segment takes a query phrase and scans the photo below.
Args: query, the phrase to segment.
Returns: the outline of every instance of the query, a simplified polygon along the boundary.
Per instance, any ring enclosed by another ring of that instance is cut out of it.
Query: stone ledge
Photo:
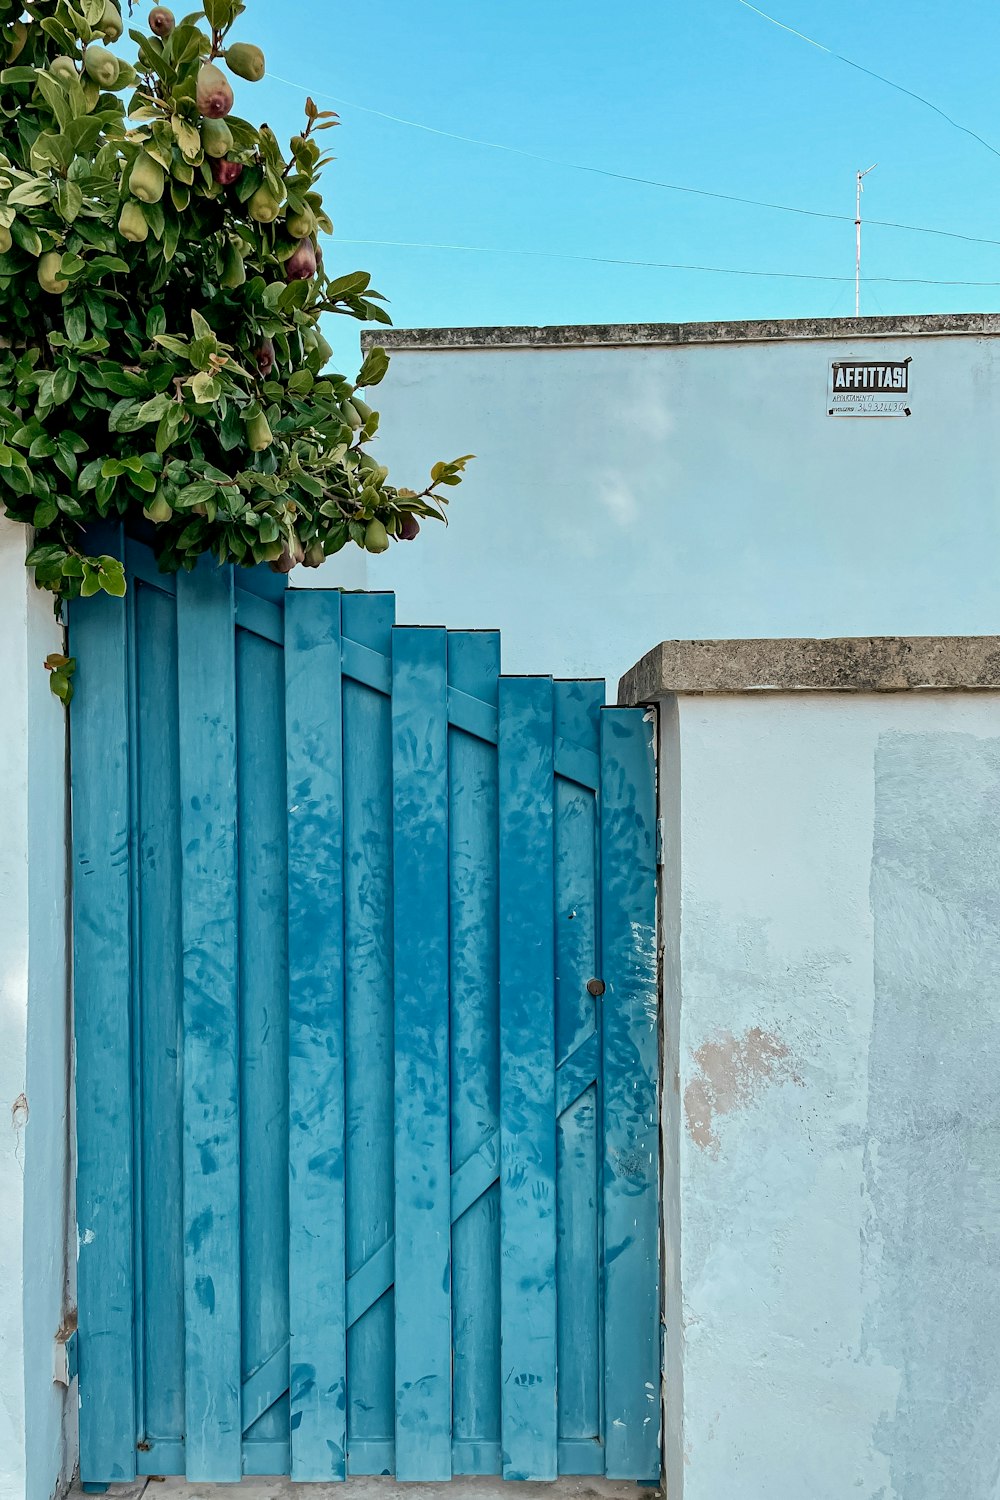
[[[669,694],[709,695],[809,691],[876,693],[880,692],[1000,690],[1000,636],[815,638],[663,641],[630,669],[619,682],[619,704],[649,703]]]
[[[363,351],[377,345],[396,351],[499,350],[519,348],[555,348],[661,346],[875,339],[954,336],[977,337],[1000,335],[1000,315],[993,313],[952,313],[851,318],[740,320],[714,322],[531,326],[451,327],[416,329],[394,328],[364,329],[360,337]]]

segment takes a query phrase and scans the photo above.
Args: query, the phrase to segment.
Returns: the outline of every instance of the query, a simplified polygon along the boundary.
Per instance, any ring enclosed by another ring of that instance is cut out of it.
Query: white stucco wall
[[[49,597],[36,591],[24,570],[25,528],[0,519],[0,679],[3,683],[3,730],[0,734],[0,781],[4,811],[0,826],[0,1500],[49,1500],[72,1471],[74,1424],[65,1388],[53,1384],[53,1341],[69,1299],[66,1231],[69,1172],[68,1005],[66,960],[65,713],[51,694],[42,664],[48,652],[62,648]]]
[[[1000,554],[1000,337],[860,339],[553,348],[395,349],[389,374],[374,396],[384,421],[377,453],[399,482],[420,488],[433,460],[475,452],[466,482],[452,493],[449,529],[428,523],[418,541],[365,560],[352,547],[317,573],[299,570],[294,581],[396,590],[400,622],[502,628],[505,670],[616,678],[654,642],[667,638],[993,633],[1000,630],[1000,594],[986,559]],[[911,358],[912,417],[896,419],[833,419],[826,414],[829,361],[847,356]]]
[[[933,1500],[946,1495],[986,1500],[998,1493],[997,1420],[1000,1410],[1000,1212],[1000,694],[811,694],[669,699],[661,716],[661,784],[668,829],[664,878],[666,1231],[668,1253],[666,1427],[669,1500]]]

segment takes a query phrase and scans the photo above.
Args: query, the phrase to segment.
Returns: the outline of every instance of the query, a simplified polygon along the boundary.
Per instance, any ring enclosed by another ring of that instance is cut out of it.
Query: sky
[[[337,232],[326,253],[329,270],[369,269],[399,327],[587,323],[851,315],[854,303],[854,173],[875,163],[862,202],[867,216],[1000,240],[1000,98],[996,88],[1000,9],[990,0],[840,0],[771,0],[762,7],[780,21],[925,97],[993,145],[993,152],[922,105],[761,18],[738,0],[503,0],[365,0],[250,0],[236,34],[265,48],[269,77],[239,89],[237,109],[289,135],[297,126],[306,90],[343,120],[327,137],[338,157],[325,171],[324,192]],[[1000,243],[992,246],[871,226],[864,231],[862,314],[1000,309]],[[843,222],[754,208],[556,165],[565,163],[847,216]],[[845,278],[814,280],[602,263],[640,261]],[[555,160],[482,147],[383,118],[384,114]],[[928,285],[880,278],[998,282],[996,286]],[[464,251],[411,246],[482,246]]]

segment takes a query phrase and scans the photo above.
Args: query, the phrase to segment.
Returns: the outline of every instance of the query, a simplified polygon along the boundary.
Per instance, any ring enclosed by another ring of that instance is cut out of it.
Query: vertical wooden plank
[[[595,1083],[570,1101],[558,1120],[558,1252],[557,1259],[559,1440],[597,1440],[600,1434],[602,1379],[600,1238],[599,1047],[593,1045]],[[556,972],[556,1054],[558,1066],[595,1034],[599,1024],[599,1002],[586,987],[600,971],[598,920],[598,835],[596,790],[557,774],[555,810]],[[556,743],[584,748],[599,765],[599,724],[605,696],[603,680],[554,682]]]
[[[346,1477],[345,1143],[342,685],[341,680],[341,597],[338,591],[288,591],[285,604],[286,747],[288,802],[289,1052],[289,1224],[291,1477],[294,1481],[341,1480]]]
[[[186,1475],[194,1481],[235,1481],[241,1477],[240,1172],[239,1131],[236,696],[234,585],[232,571],[205,557],[192,573],[177,575],[178,679],[184,969],[184,1222]]]
[[[451,1116],[453,1173],[483,1150],[496,1162],[499,1118],[498,827],[496,746],[453,726],[449,730],[451,1017]],[[452,1223],[453,1361],[453,1466],[456,1473],[497,1472],[500,1434],[499,1186],[494,1182]],[[497,631],[448,632],[449,687],[497,708],[501,642]]]
[[[395,1089],[395,1191],[396,1477],[401,1480],[439,1480],[451,1477],[451,1350],[448,885],[448,788],[447,635],[442,628],[395,628],[392,645]]]
[[[136,1468],[135,1354],[133,1332],[133,1143],[131,1001],[131,912],[129,730],[127,613],[121,601],[101,594],[71,605],[71,650],[80,662],[71,719],[72,771],[74,981],[76,1049],[77,1187],[80,1408],[80,1473],[85,1484],[135,1479]],[[122,533],[119,528],[94,543],[107,552],[123,558]]]
[[[548,1481],[557,1475],[556,1354],[557,1348],[556,1270],[556,1181],[554,968],[553,697],[550,678],[500,678],[499,694],[499,784],[501,1179],[501,1369],[503,1478]]]
[[[657,1104],[658,1039],[655,940],[655,772],[652,723],[641,709],[607,708],[601,715],[601,838],[603,1026],[604,1147],[605,1407],[606,1475],[611,1478],[657,1480],[660,1473],[659,1406],[660,1332],[658,1242],[659,1222]]]
[[[261,1443],[289,1443],[288,1402],[284,1397],[289,1333],[288,1096],[288,1001],[287,842],[288,810],[284,724],[285,712],[284,652],[281,645],[249,629],[236,628],[239,929],[239,1042],[241,1258],[241,1332],[243,1460],[244,1474],[261,1454]],[[281,1351],[284,1375],[270,1386],[273,1403],[257,1417],[247,1382]],[[235,573],[237,609],[248,596],[240,585],[248,570]]]
[[[142,1233],[146,1315],[141,1331],[146,1372],[144,1412],[140,1415],[139,1436],[180,1441],[185,1431],[184,1396],[183,1189],[181,853],[179,799],[176,606],[173,595],[132,578],[136,617],[137,780],[139,817],[138,866],[140,942],[136,966],[142,1024],[136,1043],[141,1090],[136,1129],[141,1135],[143,1168]]]
[[[393,1239],[393,1167],[392,762],[390,697],[343,675],[345,978],[345,1064],[348,1275],[357,1277],[377,1257],[387,1263],[391,1282]],[[354,1474],[379,1473],[392,1468],[395,1416],[393,1291],[391,1287],[364,1307],[348,1330],[348,1471]],[[392,595],[345,594],[342,598],[342,626],[345,656],[350,639],[389,659],[394,605]]]

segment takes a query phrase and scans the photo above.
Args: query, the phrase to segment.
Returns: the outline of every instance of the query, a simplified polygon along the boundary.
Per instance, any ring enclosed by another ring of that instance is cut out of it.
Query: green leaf
[[[73,345],[80,345],[86,340],[87,324],[86,309],[82,304],[77,303],[64,308],[64,324],[67,336]]]
[[[237,0],[205,0],[204,11],[210,25],[217,29],[222,30],[231,24],[235,18],[237,7]]]
[[[222,386],[218,380],[206,372],[200,371],[191,379],[191,388],[195,401],[201,404],[216,402],[222,394]]]
[[[60,184],[58,192],[58,204],[61,215],[68,222],[72,223],[82,210],[84,200],[82,190],[75,182],[67,180]]]
[[[132,400],[121,400],[113,407],[109,415],[108,424],[110,432],[123,433],[136,432],[143,423],[144,419],[140,417],[139,413],[142,403]]]
[[[205,481],[197,481],[183,487],[177,494],[173,502],[176,507],[182,509],[188,509],[197,504],[202,504],[213,498],[216,492],[216,484]]]
[[[159,421],[170,408],[175,404],[171,396],[164,392],[153,397],[140,406],[137,415],[139,420],[144,423],[149,422]]]
[[[306,396],[311,391],[315,382],[312,374],[307,368],[295,372],[288,380],[287,385],[288,391],[295,395]]]
[[[51,200],[53,192],[52,184],[45,181],[34,180],[18,184],[7,196],[8,204],[23,207],[29,207],[38,206]]]
[[[100,476],[103,465],[103,461],[99,458],[91,461],[85,465],[78,476],[77,487],[80,493],[87,493],[95,487]]]
[[[36,258],[42,254],[42,242],[36,231],[19,216],[10,227],[12,236],[16,243],[30,255]]]
[[[47,499],[42,501],[36,506],[33,519],[33,524],[36,529],[42,529],[50,525],[59,515],[59,508],[55,500]]]
[[[364,360],[356,381],[358,387],[368,387],[380,383],[389,368],[389,356],[383,348],[376,346],[369,350]]]
[[[101,557],[98,575],[100,587],[108,594],[115,597],[123,597],[126,591],[126,581],[123,566],[119,560],[109,557]]]
[[[77,378],[76,372],[61,366],[55,373],[53,383],[53,399],[56,404],[62,404],[70,399],[76,386]]]
[[[36,546],[29,551],[26,557],[26,566],[35,567],[50,564],[58,563],[61,567],[66,555],[65,549],[57,544],[48,543]]]
[[[350,273],[330,282],[326,288],[326,296],[331,299],[337,299],[344,295],[355,294],[365,291],[368,287],[371,279],[370,274],[362,272]]]
[[[55,670],[50,673],[49,681],[50,691],[67,707],[73,696],[74,688],[71,679],[64,671]]]

